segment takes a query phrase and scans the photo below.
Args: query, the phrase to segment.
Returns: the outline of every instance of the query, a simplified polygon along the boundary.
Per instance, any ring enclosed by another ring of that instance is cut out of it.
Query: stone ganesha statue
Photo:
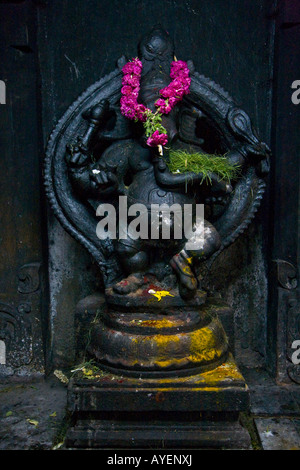
[[[190,172],[180,174],[172,173],[167,166],[169,148],[204,153],[205,139],[197,137],[197,121],[205,121],[205,114],[194,97],[195,93],[193,86],[191,91],[167,113],[162,114],[162,124],[167,136],[167,145],[149,145],[144,127],[138,122],[128,122],[123,125],[128,127],[128,139],[118,135],[114,128],[103,138],[101,133],[107,126],[112,114],[117,112],[108,99],[102,100],[87,111],[86,115],[89,125],[84,135],[78,138],[77,142],[68,146],[67,160],[72,187],[82,200],[96,208],[101,202],[110,200],[117,204],[117,196],[127,195],[129,207],[137,203],[143,203],[150,211],[152,204],[178,204],[183,208],[185,204],[226,204],[233,189],[230,183],[211,172],[209,184],[203,181],[203,174]],[[112,243],[124,277],[113,286],[116,293],[125,294],[135,290],[143,284],[145,272],[149,273],[163,279],[172,267],[177,276],[180,292],[183,297],[190,298],[195,295],[198,285],[194,264],[206,259],[219,250],[222,244],[221,236],[212,223],[206,219],[204,241],[200,249],[193,249],[191,241],[187,250],[185,237],[179,240],[172,237],[172,225],[170,240],[154,239],[133,239],[128,232],[126,239],[117,238]],[[139,52],[141,73],[138,98],[144,108],[156,113],[161,91],[170,85],[170,68],[174,60],[174,46],[168,34],[160,30],[154,30],[141,42]],[[248,164],[260,162],[268,157],[268,147],[257,140],[251,135],[252,143],[239,139],[231,149],[227,150],[226,157],[229,162],[240,167],[241,174]],[[106,144],[102,152],[95,148],[104,143]],[[193,78],[193,66],[189,72]],[[163,147],[163,155],[159,154]],[[246,114],[242,117],[247,120]],[[149,214],[149,226],[151,222]]]

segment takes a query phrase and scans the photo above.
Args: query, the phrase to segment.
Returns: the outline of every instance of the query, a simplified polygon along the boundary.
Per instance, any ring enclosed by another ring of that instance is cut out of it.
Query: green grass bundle
[[[214,173],[221,179],[229,182],[239,174],[239,166],[231,164],[227,159],[226,156],[222,156],[209,154],[195,153],[189,153],[185,151],[171,149],[169,155],[169,160],[167,163],[169,170],[173,173],[183,173],[192,172],[197,174],[202,173],[203,177],[201,183],[205,180],[207,183],[211,183],[210,173]]]

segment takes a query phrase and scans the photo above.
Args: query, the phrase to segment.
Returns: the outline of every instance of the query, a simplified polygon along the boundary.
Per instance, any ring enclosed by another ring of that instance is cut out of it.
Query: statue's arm
[[[94,162],[90,150],[90,142],[95,133],[99,128],[101,124],[105,119],[109,110],[109,104],[105,99],[86,112],[84,118],[88,121],[88,125],[83,136],[78,136],[75,143],[67,145],[66,157],[70,178],[72,185],[76,192],[82,196],[92,198],[101,196],[105,197],[117,191],[118,187],[118,179],[113,168],[110,168],[107,164],[107,159],[104,154],[100,157],[101,162]]]
[[[113,195],[126,193],[126,188],[124,182],[124,178],[129,168],[127,151],[130,146],[127,140],[127,146],[125,141],[112,143],[104,152],[96,162],[92,162],[89,158],[81,162],[82,151],[77,146],[73,150],[73,159],[68,164],[69,176],[73,187],[82,197],[92,199],[106,198]],[[76,159],[76,151],[79,155]]]
[[[197,184],[199,185],[203,180],[205,176],[201,173],[188,172],[180,174],[181,173],[175,174],[170,172],[165,161],[161,158],[154,163],[155,167],[155,175],[157,183],[161,186],[172,190],[186,188],[191,188]],[[229,184],[222,180],[214,173],[210,173],[209,176],[211,180],[211,186],[215,192],[226,193],[231,192],[232,188]]]
[[[69,176],[74,190],[81,196],[85,198],[94,198],[105,197],[118,191],[118,178],[114,172],[100,169],[98,165],[91,162],[89,162],[84,165],[79,166],[69,165]]]

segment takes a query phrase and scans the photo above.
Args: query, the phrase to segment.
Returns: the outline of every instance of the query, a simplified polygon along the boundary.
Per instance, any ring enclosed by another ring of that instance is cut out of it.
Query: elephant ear
[[[118,110],[121,93],[122,67],[126,61],[123,56],[118,62],[118,67],[111,73],[92,85],[72,104],[57,124],[49,138],[44,165],[44,182],[47,196],[56,217],[67,232],[87,249],[98,265],[102,274],[105,285],[110,285],[121,277],[121,270],[115,255],[111,239],[101,240],[96,236],[96,227],[97,223],[96,214],[92,207],[82,202],[72,188],[69,177],[66,156],[66,146],[73,143],[77,137],[85,134],[88,124],[84,118],[92,107],[96,105],[102,100],[108,100],[110,107],[114,114],[114,126],[99,130],[98,139],[106,142],[128,138],[130,134],[128,123]]]
[[[209,123],[224,153],[228,152],[247,144],[260,147],[265,150],[266,145],[260,142],[249,118],[245,111],[238,107],[228,93],[210,79],[193,71],[191,77],[190,94],[185,97],[186,107],[193,107],[195,116],[203,116]],[[249,225],[257,211],[264,193],[265,185],[261,169],[265,168],[264,173],[268,172],[268,156],[266,154],[259,167],[252,164],[248,161],[242,173],[237,181],[225,207],[213,222],[221,237],[222,241],[221,247],[212,257],[209,261],[210,265],[224,248],[230,245]],[[189,64],[191,69],[193,70],[193,65]],[[182,124],[183,132],[185,126]]]

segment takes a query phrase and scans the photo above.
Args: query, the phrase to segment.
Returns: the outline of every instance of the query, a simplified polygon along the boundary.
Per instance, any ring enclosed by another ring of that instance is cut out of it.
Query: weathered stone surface
[[[115,375],[100,370],[93,380],[71,379],[68,391],[68,410],[73,413],[74,424],[66,433],[65,448],[103,448],[107,447],[170,448],[186,447],[191,448],[219,449],[224,448],[249,449],[251,445],[249,433],[238,422],[239,411],[249,411],[249,396],[248,389],[242,376],[236,366],[231,356],[228,361],[212,371],[188,377],[181,377],[154,379],[146,378],[142,379]]]
[[[0,450],[51,450],[55,442],[55,440],[58,436],[62,421],[65,417],[66,395],[66,388],[55,377],[47,380],[42,379],[38,380],[7,380],[0,385],[0,399],[1,403],[0,418]]]
[[[251,448],[250,438],[248,432],[237,422],[210,422],[196,421],[188,423],[184,423],[176,422],[176,420],[163,422],[152,422],[147,425],[142,422],[137,421],[129,422],[120,422],[113,420],[105,420],[101,421],[91,420],[87,421],[81,420],[72,428],[68,431],[65,442],[65,448],[102,448],[111,447],[113,442],[114,448],[124,447],[149,449],[158,448],[163,449],[170,448],[225,449],[241,449],[246,450]]]
[[[108,372],[102,371],[92,379],[72,379],[69,384],[68,395],[68,411],[96,412],[111,411],[117,412],[167,411],[188,412],[192,411],[203,412],[236,412],[249,410],[249,393],[243,377],[237,368],[233,358],[229,356],[228,361],[211,371],[187,377],[147,378],[142,379],[113,374]]]
[[[294,398],[292,394],[289,390],[285,390],[277,386],[269,387],[263,387],[257,386],[251,390],[251,412],[256,415],[265,416],[265,415],[278,416],[282,415],[285,416],[295,416],[300,414],[300,408]]]
[[[91,340],[87,351],[104,367],[112,367],[119,374],[149,376],[153,374],[164,376],[169,374],[178,375],[189,375],[212,369],[224,362],[228,352],[228,343],[226,335],[221,323],[216,314],[209,317],[205,311],[192,309],[183,313],[178,309],[168,315],[160,315],[153,309],[152,313],[139,312],[131,313],[109,312],[94,323],[91,333]],[[118,321],[121,316],[122,322]]]
[[[265,450],[300,450],[300,436],[297,430],[293,420],[284,418],[256,418],[255,422],[264,451]]]
[[[130,309],[122,307],[122,303],[117,301],[119,296],[108,297],[111,303],[109,315],[105,296],[100,293],[95,293],[81,300],[76,306],[75,313],[76,355],[76,362],[78,363],[85,359],[92,339],[92,331],[98,321],[104,321],[111,327],[122,332],[127,331],[137,334],[147,330],[148,334],[154,334],[153,328],[157,327],[159,332],[166,334],[168,327],[172,335],[184,330],[188,331],[204,325],[213,317],[218,317],[221,322],[226,334],[230,351],[234,354],[234,333],[233,310],[219,298],[209,297],[203,305],[206,294],[199,291],[197,298],[185,303],[178,297],[165,296],[160,302],[153,296],[147,294],[148,299],[146,305],[143,297],[143,310],[137,299],[137,306],[130,296],[131,304]],[[175,302],[179,303],[177,315],[174,306]]]
[[[75,311],[74,319],[75,325],[75,358],[76,362],[80,363],[84,358],[86,354],[86,350],[89,344],[90,340],[90,335],[91,327],[93,323],[98,316],[102,316],[103,312],[106,308],[106,304],[105,299],[103,294],[99,293],[94,293],[80,300],[76,306]]]
[[[242,368],[242,372],[250,391],[251,401],[251,412],[253,415],[266,416],[299,416],[300,412],[300,398],[299,391],[295,385],[287,386],[278,385],[274,379],[263,369],[252,369]]]

